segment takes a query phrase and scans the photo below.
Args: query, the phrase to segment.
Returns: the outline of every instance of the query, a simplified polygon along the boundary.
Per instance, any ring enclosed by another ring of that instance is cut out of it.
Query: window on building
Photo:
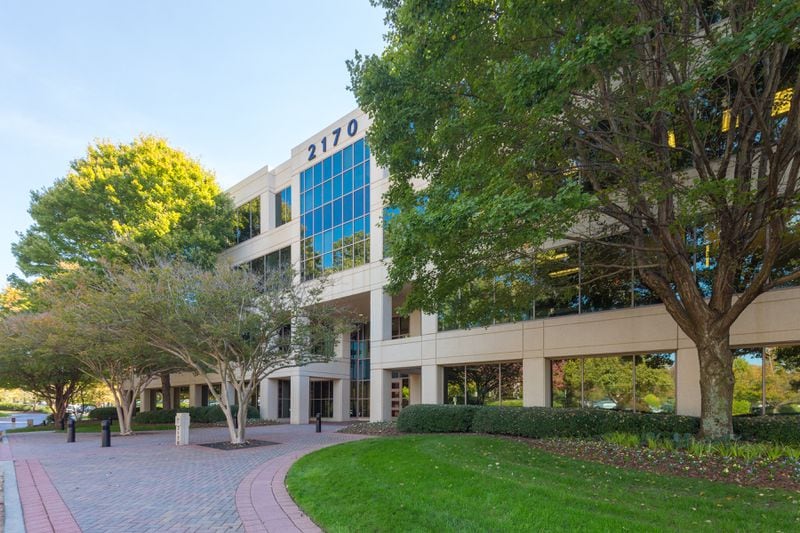
[[[369,324],[360,324],[350,335],[350,400],[351,404],[350,415],[357,418],[369,417],[370,413],[369,407],[370,389],[370,346],[369,339],[370,331]]]
[[[285,247],[278,250],[257,258],[249,262],[250,271],[261,279],[261,284],[266,283],[267,278],[273,273],[285,271],[291,268],[291,247]]]
[[[260,197],[257,197],[236,208],[234,215],[235,219],[234,238],[234,242],[237,244],[245,241],[260,234]]]
[[[322,417],[327,418],[333,417],[333,381],[327,380],[311,381],[310,386],[309,418],[314,418],[319,413]]]
[[[410,316],[396,316],[392,318],[392,339],[396,339],[405,338],[410,335]]]
[[[275,227],[279,227],[288,222],[291,221],[292,216],[291,205],[291,187],[288,187],[275,194]]]
[[[734,390],[733,415],[745,415],[800,414],[800,346],[779,346],[738,349],[734,350]]]
[[[291,392],[291,381],[287,379],[278,380],[278,418],[290,418]]]
[[[301,270],[303,279],[311,279],[327,271],[338,271],[369,263],[370,233],[370,153],[365,141],[361,139],[300,173],[301,197]]]
[[[522,362],[513,362],[511,363],[494,363],[445,367],[444,372],[444,402],[450,404],[522,406]]]
[[[550,360],[551,407],[575,408],[580,407],[613,410],[626,410],[640,412],[675,412],[675,353],[653,353],[629,356],[582,357]]]

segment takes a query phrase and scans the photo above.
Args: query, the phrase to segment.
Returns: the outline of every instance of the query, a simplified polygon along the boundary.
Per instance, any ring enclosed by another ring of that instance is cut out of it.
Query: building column
[[[278,416],[278,379],[264,378],[259,385],[259,402],[260,418],[270,420],[277,420]]]
[[[189,403],[190,407],[202,407],[202,398],[203,384],[193,384],[189,386]]]
[[[698,353],[696,347],[678,348],[676,356],[676,414],[681,415],[700,417],[701,413],[701,401],[700,382],[699,378],[700,370]]]
[[[426,404],[441,404],[444,402],[443,391],[443,367],[435,364],[430,364],[421,366],[421,403]]]
[[[392,297],[381,288],[370,291],[370,339],[372,342],[390,340],[392,335],[391,329],[392,321]]]
[[[409,405],[415,405],[421,403],[422,388],[422,378],[421,374],[409,374]]]
[[[392,372],[388,370],[376,369],[371,369],[370,376],[370,422],[390,421],[391,417],[391,390]]]
[[[290,397],[290,424],[307,424],[309,421],[309,401],[310,385],[309,376],[297,375],[291,376]]]
[[[333,421],[348,421],[350,418],[350,379],[337,379],[333,381]]]
[[[434,334],[438,333],[438,316],[435,314],[424,313],[424,311],[421,315],[421,334],[424,335]]]
[[[148,412],[153,410],[153,406],[151,389],[144,389],[140,394],[140,412]]]
[[[523,406],[548,406],[550,395],[550,381],[548,360],[542,357],[538,358],[529,358],[523,359]]]

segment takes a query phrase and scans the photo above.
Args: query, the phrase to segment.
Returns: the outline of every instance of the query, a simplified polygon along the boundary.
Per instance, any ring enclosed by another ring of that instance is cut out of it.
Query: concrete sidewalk
[[[228,440],[226,428],[206,428],[191,430],[191,446],[178,447],[174,445],[175,434],[171,431],[142,433],[129,437],[113,437],[111,448],[101,448],[99,434],[78,433],[76,443],[66,443],[64,435],[49,432],[10,434],[6,453],[13,458],[27,532],[72,531],[96,532],[195,531],[307,531],[319,530],[296,507],[286,493],[283,483],[285,472],[297,457],[312,450],[362,437],[335,433],[340,426],[328,426],[318,435],[312,425],[297,426],[281,425],[248,428],[248,438],[271,441],[278,444],[242,450],[224,451],[195,445]]]

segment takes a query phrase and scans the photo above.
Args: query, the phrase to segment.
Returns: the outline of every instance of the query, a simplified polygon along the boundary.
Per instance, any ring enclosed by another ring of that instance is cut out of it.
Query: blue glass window
[[[369,178],[370,152],[364,140],[360,139],[351,145],[330,155],[300,173],[301,197],[300,207],[303,239],[301,269],[304,279],[310,279],[327,270],[338,270],[355,267],[369,261]]]

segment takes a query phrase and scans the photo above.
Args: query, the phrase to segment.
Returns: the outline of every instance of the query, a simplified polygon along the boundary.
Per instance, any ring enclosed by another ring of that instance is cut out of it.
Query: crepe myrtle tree
[[[0,320],[0,387],[17,388],[32,392],[46,401],[56,421],[63,420],[74,397],[96,382],[85,373],[73,350],[73,346],[65,336],[66,330],[53,313],[46,311],[37,312],[25,311],[8,315]]]
[[[221,264],[211,271],[180,261],[169,261],[125,270],[115,277],[115,282],[131,303],[132,316],[126,327],[131,337],[145,339],[150,346],[178,359],[203,379],[225,415],[231,444],[245,444],[247,406],[260,381],[278,369],[332,360],[337,335],[350,330],[342,312],[319,301],[324,285],[319,281],[295,284],[291,270],[271,271],[259,277],[243,269]],[[235,399],[228,395],[227,386],[235,390]],[[237,398],[239,403],[238,413],[233,408]]]
[[[113,397],[122,436],[132,434],[132,419],[135,413],[137,399],[155,377],[165,372],[186,370],[181,361],[149,344],[144,336],[129,326],[136,317],[136,303],[119,283],[119,278],[134,267],[124,265],[108,267],[101,271],[94,268],[60,265],[60,272],[52,276],[42,294],[54,318],[60,324],[63,345],[67,346],[86,374],[105,385]]]
[[[378,56],[356,56],[349,66],[357,102],[374,119],[367,137],[377,161],[391,170],[389,203],[401,211],[387,224],[390,290],[412,285],[405,307],[435,312],[460,296],[467,324],[491,323],[517,304],[527,308],[555,276],[536,276],[547,244],[562,239],[605,246],[610,258],[595,265],[611,271],[634,268],[645,289],[655,295],[699,351],[702,435],[713,439],[732,436],[733,363],[729,329],[760,293],[798,280],[800,137],[800,7],[796,0],[714,1],[598,0],[559,2],[383,0],[379,2],[387,11],[387,48]]]

